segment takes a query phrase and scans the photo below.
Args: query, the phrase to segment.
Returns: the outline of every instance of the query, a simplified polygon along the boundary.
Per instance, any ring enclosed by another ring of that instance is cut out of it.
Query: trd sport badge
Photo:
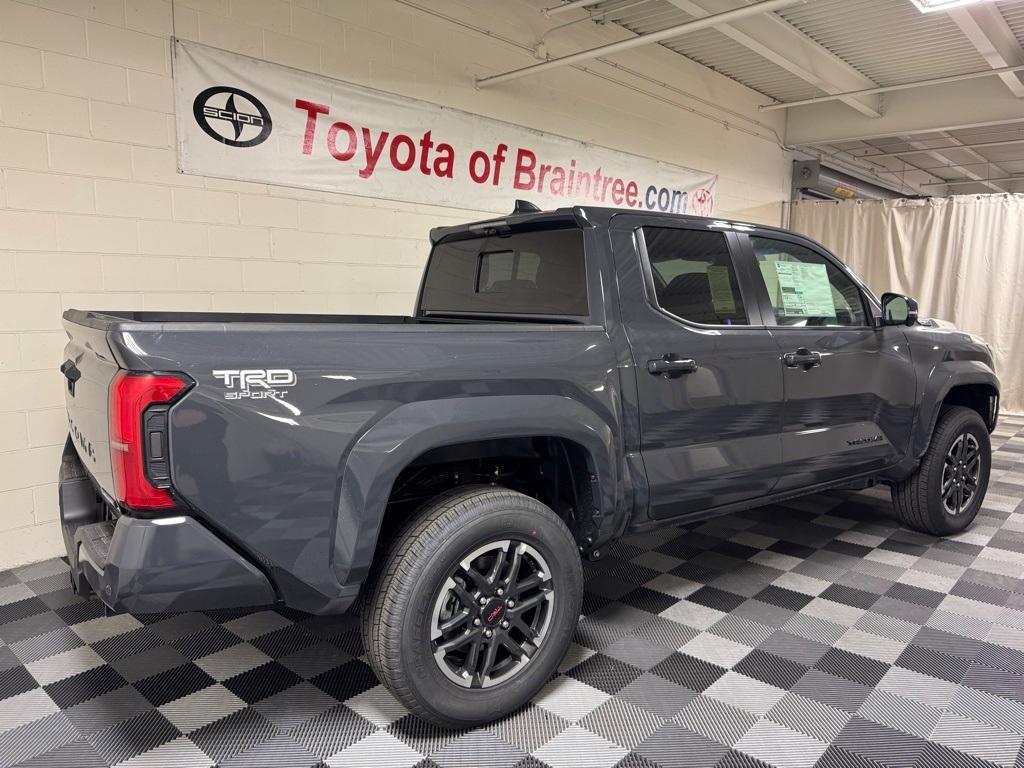
[[[272,121],[268,110],[256,97],[240,89],[226,86],[215,86],[199,92],[193,103],[194,118],[205,133],[219,142],[234,147],[250,147],[258,145],[268,138],[272,129]]]
[[[288,369],[250,369],[246,370],[227,369],[212,371],[212,375],[223,382],[227,390],[223,399],[230,400],[250,399],[254,400],[269,399],[282,399],[288,394],[288,390],[283,388],[295,385],[297,381],[295,373]]]

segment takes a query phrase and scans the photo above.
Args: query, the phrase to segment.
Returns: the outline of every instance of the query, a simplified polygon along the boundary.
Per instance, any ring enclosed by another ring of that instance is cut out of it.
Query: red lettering
[[[390,147],[390,159],[393,166],[396,170],[403,171],[408,171],[413,165],[415,161],[415,144],[409,136],[403,134],[399,134],[393,138]],[[406,157],[403,161],[399,159],[399,146],[405,147],[406,151]]]
[[[534,188],[535,180],[534,169],[536,165],[536,155],[530,150],[523,148],[519,148],[517,152],[513,187],[518,190],[530,190]]]
[[[470,158],[469,170],[470,176],[474,182],[480,184],[487,180],[490,174],[490,159],[486,152],[479,150],[475,150],[472,154]],[[478,170],[478,165],[482,162],[483,166],[482,172]]]
[[[388,131],[382,131],[375,145],[371,145],[371,134],[369,128],[363,128],[362,131],[366,161],[365,167],[359,171],[359,176],[363,178],[368,178],[373,175],[376,165],[382,153],[389,135]]]
[[[329,106],[300,99],[296,99],[295,104],[296,108],[306,110],[307,116],[302,151],[306,156],[311,154],[315,131],[317,115],[322,114],[326,115],[329,114]]]
[[[615,205],[622,205],[625,185],[623,180],[620,178],[615,178],[612,187],[612,200]]]
[[[430,151],[433,146],[431,138],[431,131],[427,131],[422,137],[419,143],[421,151],[419,167],[420,172],[424,175],[430,175],[429,158]]]
[[[555,166],[552,170],[552,179],[550,183],[550,189],[552,194],[559,196],[565,196],[565,169],[560,166]]]
[[[494,171],[492,181],[492,185],[497,186],[499,181],[500,169],[504,162],[508,146],[502,142],[497,147],[493,157],[493,165]]]
[[[637,198],[638,194],[638,184],[634,181],[630,181],[626,186],[626,204],[630,207],[640,207],[641,203]]]
[[[612,178],[606,176],[603,179],[602,189],[600,198],[603,203],[606,200],[608,192],[608,187],[612,184],[613,180]]]
[[[537,191],[543,191],[544,181],[546,175],[552,170],[552,166],[548,164],[540,164],[537,177]]]
[[[330,153],[334,158],[340,161],[348,161],[354,156],[357,146],[357,139],[355,131],[352,126],[344,122],[337,122],[331,125],[327,135],[327,146]],[[348,147],[343,151],[339,151],[336,144],[337,134],[343,130],[348,136]]]
[[[454,155],[454,149],[449,143],[442,143],[437,146],[438,157],[434,160],[433,171],[436,176],[453,179]]]

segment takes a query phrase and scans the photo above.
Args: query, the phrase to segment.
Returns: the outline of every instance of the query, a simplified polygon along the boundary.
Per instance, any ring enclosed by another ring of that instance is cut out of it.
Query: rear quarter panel
[[[351,557],[351,546],[335,545],[341,480],[348,453],[355,442],[385,416],[407,403],[517,395],[556,395],[580,402],[617,430],[619,402],[618,372],[605,330],[594,326],[478,325],[304,325],[180,323],[137,327],[112,334],[112,342],[126,358],[126,367],[184,371],[197,385],[172,410],[170,435],[173,487],[216,530],[261,562],[290,603],[320,609],[316,601],[336,596],[349,569],[338,557]],[[226,400],[230,391],[213,370],[286,369],[295,373],[295,384],[281,388],[282,398]],[[460,442],[458,429],[453,425],[450,442]],[[343,529],[338,536],[358,535]]]

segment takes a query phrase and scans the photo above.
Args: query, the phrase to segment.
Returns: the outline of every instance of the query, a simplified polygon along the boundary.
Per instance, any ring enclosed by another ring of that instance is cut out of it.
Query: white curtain
[[[790,228],[823,244],[846,262],[878,294],[890,290],[904,293],[919,300],[921,315],[951,321],[960,328],[982,336],[993,348],[1002,390],[1002,411],[1024,413],[1024,194],[992,194],[909,200],[821,202],[803,201],[792,204]]]

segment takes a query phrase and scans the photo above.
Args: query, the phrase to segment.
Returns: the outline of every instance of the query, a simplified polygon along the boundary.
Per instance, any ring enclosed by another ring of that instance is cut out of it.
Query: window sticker
[[[775,301],[776,307],[780,305],[785,315],[796,317],[836,317],[836,310],[826,265],[791,261],[773,261],[778,283],[778,296],[782,301]]]
[[[733,314],[737,311],[730,278],[730,267],[721,265],[710,265],[707,269],[707,273],[714,311],[719,314],[724,315]]]

